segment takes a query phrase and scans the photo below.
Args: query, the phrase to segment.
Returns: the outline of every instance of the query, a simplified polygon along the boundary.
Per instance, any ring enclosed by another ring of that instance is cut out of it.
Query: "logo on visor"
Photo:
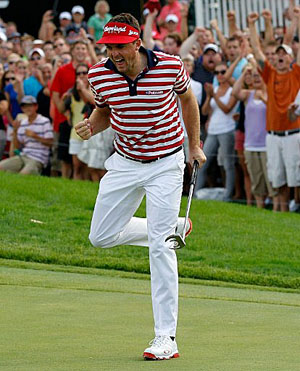
[[[131,36],[129,35],[134,35],[138,36],[139,34],[140,33],[130,30],[129,31],[128,35]]]
[[[113,33],[117,33],[126,32],[126,26],[122,27],[114,26],[110,27],[106,26],[105,28],[104,26],[104,32]]]

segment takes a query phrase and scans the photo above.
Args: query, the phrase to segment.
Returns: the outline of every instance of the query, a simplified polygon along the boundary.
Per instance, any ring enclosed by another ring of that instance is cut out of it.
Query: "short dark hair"
[[[176,32],[168,34],[164,37],[163,41],[164,40],[167,38],[170,38],[174,40],[179,48],[182,44],[182,39],[179,33],[174,33]]]
[[[111,18],[108,23],[113,22],[118,22],[127,24],[138,30],[140,35],[140,33],[141,31],[139,23],[135,17],[129,13],[121,13]]]
[[[241,45],[241,41],[242,41],[240,37],[236,36],[233,36],[229,37],[226,44],[229,44],[227,43],[236,41],[240,44],[238,45]]]

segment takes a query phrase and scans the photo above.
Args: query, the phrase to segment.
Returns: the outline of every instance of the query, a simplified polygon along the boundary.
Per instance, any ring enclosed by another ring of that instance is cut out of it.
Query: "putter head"
[[[173,234],[169,236],[168,236],[165,241],[170,241],[174,243],[174,247],[170,247],[170,249],[176,250],[181,248],[185,246],[186,245],[185,242],[180,234]]]

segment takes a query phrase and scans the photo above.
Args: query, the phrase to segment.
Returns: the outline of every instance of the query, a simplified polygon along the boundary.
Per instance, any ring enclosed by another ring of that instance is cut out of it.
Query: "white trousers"
[[[178,309],[178,277],[176,253],[170,249],[172,242],[165,242],[166,237],[173,233],[177,225],[181,199],[184,168],[184,153],[181,151],[175,154],[151,163],[144,164],[126,159],[115,153],[106,161],[105,166],[108,171],[101,181],[92,219],[89,238],[92,244],[96,247],[106,248],[125,244],[130,245],[149,246],[152,302],[154,319],[154,330],[156,336],[163,335],[175,336],[177,323]],[[146,194],[146,208],[147,218],[133,217],[143,198]]]

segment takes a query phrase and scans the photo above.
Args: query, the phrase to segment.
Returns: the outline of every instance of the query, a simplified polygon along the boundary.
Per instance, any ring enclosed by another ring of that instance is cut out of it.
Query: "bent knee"
[[[99,236],[95,235],[91,233],[90,232],[89,239],[91,243],[94,247],[107,248],[113,247],[114,245],[112,239],[104,239]]]

